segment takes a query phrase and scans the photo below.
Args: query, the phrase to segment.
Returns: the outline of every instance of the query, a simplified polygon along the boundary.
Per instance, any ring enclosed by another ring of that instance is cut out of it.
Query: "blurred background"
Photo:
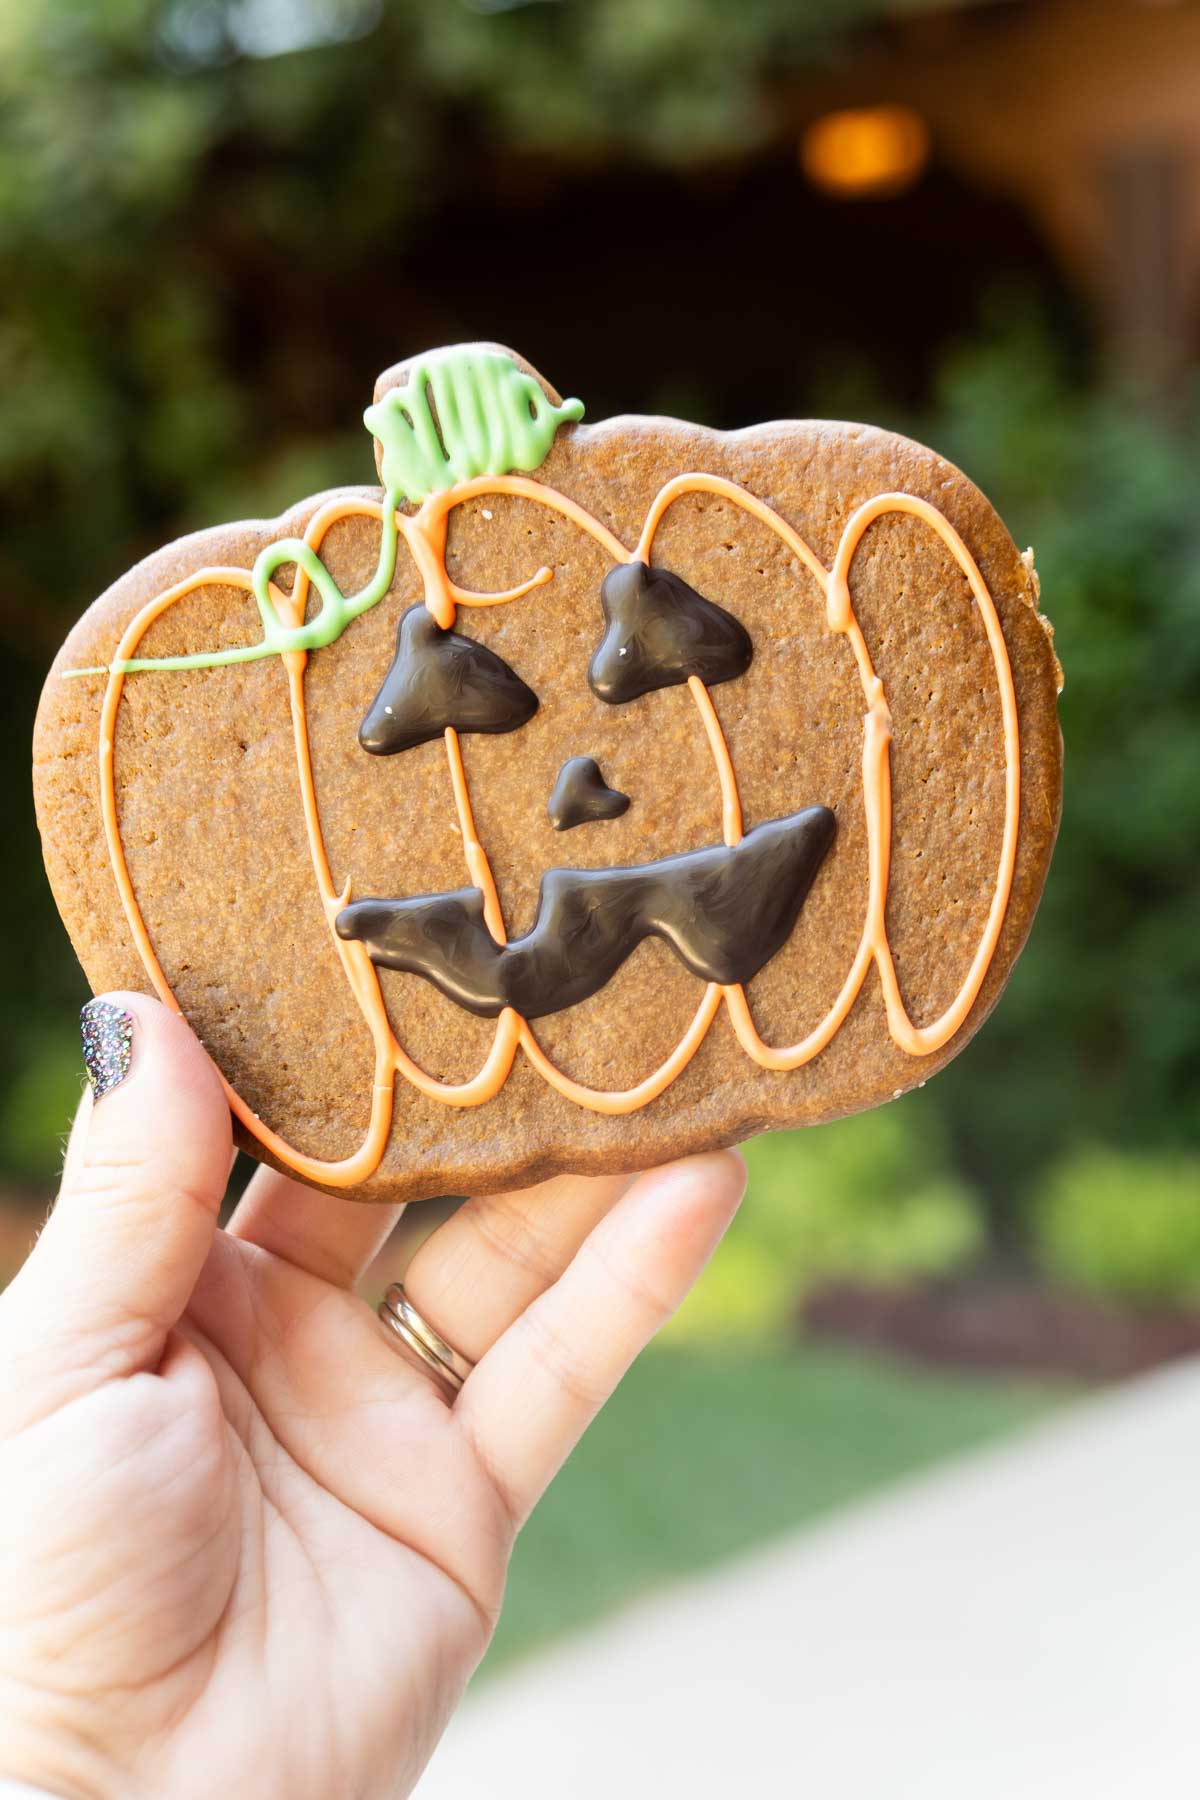
[[[477,336],[511,343],[598,418],[611,411],[670,411],[728,428],[782,415],[862,417],[920,436],[968,470],[1036,557],[1065,672],[1066,808],[1056,861],[1032,938],[1001,1006],[966,1056],[901,1104],[837,1126],[753,1144],[749,1203],[703,1286],[575,1458],[520,1547],[497,1662],[597,1617],[631,1594],[797,1525],[932,1459],[1017,1426],[1081,1391],[1200,1346],[1200,6],[1132,0],[736,0],[0,0],[0,804],[9,873],[0,894],[0,1274],[16,1268],[43,1216],[81,1079],[75,1012],[86,990],[45,886],[28,789],[30,724],[44,672],[69,623],[113,578],[167,538],[225,518],[268,514],[322,486],[374,479],[361,413],[379,369],[419,348]]]

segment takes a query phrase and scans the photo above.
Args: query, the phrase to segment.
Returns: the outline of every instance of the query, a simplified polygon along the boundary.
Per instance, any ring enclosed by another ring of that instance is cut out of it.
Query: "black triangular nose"
[[[611,819],[621,816],[631,805],[629,796],[607,785],[596,759],[586,756],[575,756],[564,763],[554,786],[547,808],[549,820],[556,831],[571,830],[582,823]]]
[[[359,729],[359,741],[364,750],[376,755],[391,755],[439,737],[449,725],[464,733],[504,733],[523,726],[538,708],[538,698],[505,661],[481,643],[438,625],[424,604],[418,603],[405,612],[398,627],[396,656]]]
[[[621,704],[655,689],[684,683],[694,674],[710,686],[742,675],[750,665],[754,648],[746,630],[732,614],[701,595],[680,578],[666,570],[633,561],[613,568],[602,583],[601,597],[607,628],[589,667],[589,683],[597,697],[608,704]]]

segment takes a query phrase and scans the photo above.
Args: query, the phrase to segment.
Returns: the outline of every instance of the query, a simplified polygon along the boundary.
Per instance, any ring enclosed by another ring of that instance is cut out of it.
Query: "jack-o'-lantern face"
[[[977,999],[1004,918],[1017,841],[1019,749],[1011,672],[993,600],[962,538],[933,503],[907,493],[873,493],[845,519],[829,566],[751,484],[687,465],[622,513],[623,537],[610,527],[602,484],[586,505],[542,471],[559,430],[581,416],[507,352],[476,345],[417,359],[364,415],[377,441],[383,494],[338,493],[298,514],[303,534],[267,541],[252,566],[201,567],[127,617],[111,664],[69,672],[107,677],[99,720],[101,816],[124,917],[149,979],[164,999],[174,998],[130,877],[112,751],[128,676],[276,661],[284,667],[303,836],[328,933],[322,941],[369,1031],[374,1053],[369,1125],[358,1149],[335,1160],[294,1150],[230,1087],[230,1102],[244,1127],[280,1161],[322,1186],[351,1187],[370,1179],[387,1151],[397,1082],[453,1109],[489,1104],[503,1091],[519,1054],[567,1103],[600,1115],[648,1108],[686,1069],[724,1006],[739,1050],[761,1070],[791,1072],[818,1058],[842,1028],[873,968],[893,1046],[921,1058],[950,1041]],[[984,927],[962,985],[938,1017],[916,1026],[902,1000],[886,929],[891,815],[889,705],[850,600],[849,567],[870,524],[900,512],[937,535],[969,585],[995,667],[1003,720],[1004,804],[1000,861]],[[830,792],[808,792],[803,766],[744,831],[738,773],[710,689],[744,692],[755,656],[776,652],[768,634],[755,644],[722,582],[672,567],[668,516],[681,500],[751,522],[810,584],[809,646],[838,642],[840,706],[863,718],[861,750],[825,766]],[[820,899],[796,927],[815,880],[828,883],[837,803],[853,795],[862,881],[838,918],[857,938],[823,1014],[796,1043],[777,1048],[760,1038],[745,987],[802,935]],[[626,1085],[591,1085],[561,1068],[534,1030],[596,1002],[646,940],[671,967],[671,997],[693,1013],[655,1019],[658,1065]],[[468,1074],[424,1068],[389,1011],[381,971],[417,976],[430,1003],[469,1018],[471,1055],[492,1020],[481,1059]],[[234,588],[253,596],[262,636],[212,649],[146,656],[142,637],[180,601]],[[523,508],[509,587],[477,592],[457,585],[446,565],[492,508]],[[611,726],[646,712],[674,720],[669,757],[649,730],[623,762]],[[506,907],[494,866],[500,858],[509,881],[519,855],[520,907]],[[356,840],[367,782],[390,798]],[[671,793],[707,797],[673,830]],[[497,829],[496,795],[530,827]],[[365,528],[341,562],[335,535],[348,523]],[[555,569],[527,566],[557,532]],[[543,729],[569,696],[571,729]],[[523,749],[540,742],[537,776],[526,775]],[[314,773],[314,741],[337,762]],[[507,924],[532,922],[509,942]],[[575,614],[554,605],[570,591]]]
[[[335,927],[343,939],[362,942],[376,966],[417,973],[470,1012],[496,1018],[509,1007],[528,1020],[563,1010],[596,994],[646,936],[661,937],[700,980],[729,986],[750,980],[787,939],[835,830],[834,814],[823,805],[759,825],[736,845],[715,845],[629,867],[553,868],[544,875],[534,927],[513,943],[498,942],[485,916],[483,891],[475,886],[429,895],[357,900],[339,912]],[[597,699],[614,707],[692,679],[711,685],[740,677],[750,665],[753,645],[738,620],[676,576],[636,560],[612,568],[600,588],[605,628],[588,668],[589,685]],[[438,625],[427,606],[418,602],[400,618],[395,657],[359,729],[359,742],[372,755],[393,755],[445,736],[518,732],[538,709],[537,695],[501,657],[474,639]],[[547,804],[557,829],[623,815],[631,798],[607,787],[595,757],[577,756],[566,760]]]

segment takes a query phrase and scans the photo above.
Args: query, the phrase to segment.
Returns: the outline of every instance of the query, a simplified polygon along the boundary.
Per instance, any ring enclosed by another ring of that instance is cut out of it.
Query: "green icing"
[[[584,405],[577,398],[553,406],[536,380],[499,352],[459,347],[430,353],[413,366],[406,386],[394,388],[364,413],[364,421],[382,445],[382,474],[385,487],[414,503],[479,475],[533,470],[545,460],[559,424],[581,418]]]
[[[258,643],[176,657],[115,659],[110,670],[127,673],[142,670],[174,670],[215,667],[249,662],[288,651],[320,649],[334,642],[352,621],[380,601],[388,591],[394,575],[398,534],[395,516],[395,500],[385,500],[379,561],[370,582],[355,595],[345,596],[316,552],[301,539],[286,538],[266,547],[257,558],[252,573],[253,590],[263,627],[263,637]],[[315,616],[295,628],[282,625],[270,597],[268,583],[278,568],[291,562],[303,569],[320,595],[322,604]],[[68,671],[74,675],[109,673],[108,668]]]
[[[429,353],[412,366],[407,385],[393,389],[364,413],[365,423],[382,444],[383,526],[377,569],[369,582],[356,594],[345,596],[317,553],[299,538],[285,538],[264,548],[253,566],[252,583],[264,635],[258,643],[175,657],[115,660],[111,671],[176,670],[241,664],[289,651],[321,649],[333,643],[352,621],[378,603],[390,588],[395,570],[398,534],[395,513],[401,502],[417,502],[475,476],[533,470],[545,460],[559,425],[582,417],[583,403],[573,398],[555,407],[536,381],[499,352],[457,347]],[[269,584],[276,571],[289,563],[303,569],[322,601],[316,616],[293,628],[282,625],[270,597]],[[107,674],[109,667],[67,670],[69,676]]]

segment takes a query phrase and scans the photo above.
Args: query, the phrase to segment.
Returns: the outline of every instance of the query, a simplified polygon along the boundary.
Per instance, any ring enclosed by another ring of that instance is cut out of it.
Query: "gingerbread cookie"
[[[521,359],[496,345],[434,351],[386,372],[367,411],[382,488],[346,488],[301,503],[282,519],[206,530],[151,556],[100,597],[74,629],[48,676],[35,731],[35,791],[49,881],[93,989],[143,988],[184,1012],[222,1072],[243,1147],[318,1187],[379,1201],[494,1190],[554,1173],[639,1167],[774,1127],[819,1122],[887,1100],[922,1082],[966,1044],[996,1001],[1029,929],[1050,860],[1060,809],[1059,674],[1033,571],[978,490],[930,450],[867,426],[784,422],[729,434],[637,416],[590,424]]]

